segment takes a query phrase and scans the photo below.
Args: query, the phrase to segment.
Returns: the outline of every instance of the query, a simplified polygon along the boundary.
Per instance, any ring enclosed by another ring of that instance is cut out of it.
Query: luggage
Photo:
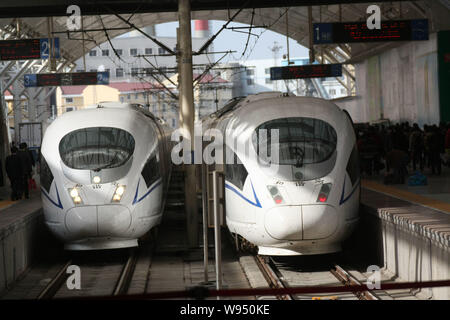
[[[417,172],[408,178],[408,185],[411,186],[418,186],[427,185],[427,177],[418,171]]]

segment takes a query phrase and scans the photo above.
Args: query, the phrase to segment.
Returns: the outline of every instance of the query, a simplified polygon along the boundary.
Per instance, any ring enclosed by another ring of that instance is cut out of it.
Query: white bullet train
[[[123,248],[137,246],[138,239],[161,221],[164,197],[166,193],[171,170],[170,149],[170,128],[139,105],[108,102],[91,106],[83,110],[68,112],[57,118],[46,130],[41,147],[41,177],[42,201],[46,224],[55,235],[63,241],[67,250],[89,250]]]
[[[278,92],[269,92],[233,100],[220,110],[201,120],[203,130],[215,128],[221,131],[226,147],[224,153],[229,152],[234,155],[234,164],[224,163],[226,223],[231,233],[239,236],[258,248],[258,253],[262,255],[310,255],[337,252],[341,250],[341,242],[350,235],[358,221],[360,182],[359,160],[352,120],[346,111],[343,111],[331,102],[318,98],[287,96]],[[278,160],[270,159],[271,147],[278,148]],[[273,143],[270,129],[278,129],[278,144],[273,136]],[[266,165],[270,162],[278,166],[276,173]],[[264,135],[261,129],[268,129]]]

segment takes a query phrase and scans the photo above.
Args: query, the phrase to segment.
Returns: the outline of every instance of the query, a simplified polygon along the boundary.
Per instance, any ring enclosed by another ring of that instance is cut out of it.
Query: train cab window
[[[234,159],[233,163],[226,163],[225,168],[225,179],[237,187],[242,190],[244,186],[248,173],[245,167],[241,162],[237,156],[237,155],[233,153],[234,155]],[[231,151],[232,152],[231,150],[227,150],[227,152]]]
[[[257,127],[253,136],[253,145],[261,161],[282,165],[290,165],[301,169],[303,180],[310,180],[322,177],[329,173],[334,166],[336,158],[337,135],[335,129],[323,120],[313,118],[301,117],[293,117],[270,120],[262,124]],[[279,155],[278,161],[271,157],[271,148],[277,148]],[[272,138],[271,134],[273,129],[278,130],[278,143]]]
[[[149,158],[146,163],[141,173],[145,181],[147,188],[148,188],[156,181],[161,177],[160,173],[159,160],[155,153],[154,155]]]
[[[40,167],[40,184],[49,194],[50,188],[54,178],[52,173],[44,157],[41,154]]]
[[[349,158],[346,169],[349,175],[349,176],[353,186],[358,179],[359,179],[360,175],[359,155],[356,144],[355,144]]]
[[[64,164],[70,168],[82,170],[97,170],[120,167],[126,163],[133,154],[135,146],[135,141],[132,135],[126,131],[118,128],[106,127],[92,127],[75,130],[69,133],[63,137],[59,145],[59,150],[61,158]]]

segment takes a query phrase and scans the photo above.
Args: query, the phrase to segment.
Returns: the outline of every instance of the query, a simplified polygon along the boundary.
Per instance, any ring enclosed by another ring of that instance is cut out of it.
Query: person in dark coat
[[[11,147],[11,155],[6,157],[5,164],[6,172],[11,184],[12,193],[11,194],[11,200],[13,201],[21,199],[22,189],[21,191],[22,185],[22,178],[23,174],[22,165],[18,155],[17,156],[18,149],[15,147]]]
[[[20,160],[22,167],[22,190],[25,195],[25,198],[28,199],[29,197],[28,179],[31,179],[32,167],[32,161],[29,152],[26,147],[26,143],[21,143],[19,146],[20,148],[17,154]],[[20,194],[21,198],[22,194]]]

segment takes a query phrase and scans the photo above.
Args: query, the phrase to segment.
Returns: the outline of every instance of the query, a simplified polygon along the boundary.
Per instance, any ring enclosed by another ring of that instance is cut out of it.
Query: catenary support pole
[[[203,227],[203,241],[204,249],[203,247],[204,261],[204,279],[205,283],[209,281],[208,276],[208,263],[209,259],[208,254],[208,210],[207,205],[208,207],[207,179],[207,168],[206,164],[202,164],[201,167],[202,189],[202,205]]]
[[[213,199],[214,211],[213,209],[214,215],[214,227],[215,249],[215,260],[216,282],[216,289],[219,290],[222,288],[222,267],[221,269],[222,264],[221,245],[221,225],[219,211],[219,199],[218,172],[215,170],[213,173]],[[218,301],[220,296],[217,296]]]
[[[190,155],[191,164],[185,164],[185,207],[187,226],[188,247],[194,247],[198,246],[198,220],[196,186],[196,178],[193,152],[194,148],[194,120],[195,112],[194,108],[193,89],[192,51],[191,26],[191,21],[190,0],[178,0],[179,31],[179,46],[180,50],[179,67],[179,84],[180,98],[179,96],[180,112],[179,116],[180,124],[180,128],[186,133],[190,133],[189,141],[192,151]]]

